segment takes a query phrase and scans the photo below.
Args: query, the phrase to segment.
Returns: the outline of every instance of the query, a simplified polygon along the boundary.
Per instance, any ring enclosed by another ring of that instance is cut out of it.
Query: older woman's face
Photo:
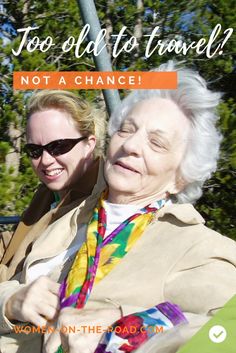
[[[105,177],[109,185],[109,201],[116,203],[130,203],[143,204],[165,197],[166,192],[174,194],[180,191],[183,186],[183,182],[180,177],[178,169],[186,148],[189,130],[189,122],[187,118],[175,104],[170,100],[159,98],[150,98],[136,104],[134,108],[127,115],[120,128],[112,137],[109,146],[107,160],[105,166]]]
[[[82,141],[77,144],[67,153],[57,156],[51,156],[45,149],[39,158],[31,160],[34,171],[42,182],[46,184],[48,188],[54,191],[58,191],[61,195],[72,185],[76,183],[79,178],[85,171],[89,160],[90,163],[92,157],[92,153],[95,146],[95,136],[90,136],[89,138]],[[74,139],[82,136],[76,127],[72,118],[67,112],[54,109],[48,109],[48,110],[37,112],[31,115],[27,124],[27,143],[31,143],[41,145],[45,145],[53,141],[60,139]]]

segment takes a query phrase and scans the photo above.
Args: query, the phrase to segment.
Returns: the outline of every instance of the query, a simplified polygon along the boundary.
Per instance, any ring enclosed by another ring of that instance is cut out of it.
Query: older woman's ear
[[[179,172],[176,176],[175,184],[174,182],[172,185],[173,186],[168,187],[167,194],[172,195],[176,195],[180,192],[183,191],[187,184],[187,183]]]

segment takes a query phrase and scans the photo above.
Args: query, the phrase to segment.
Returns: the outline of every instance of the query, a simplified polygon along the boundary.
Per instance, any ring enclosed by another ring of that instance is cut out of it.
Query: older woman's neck
[[[162,199],[166,199],[167,197],[166,193],[162,193],[154,195],[144,196],[125,194],[116,193],[110,190],[109,193],[107,201],[111,203],[118,204],[125,204],[136,205],[140,207],[143,207],[151,203]]]

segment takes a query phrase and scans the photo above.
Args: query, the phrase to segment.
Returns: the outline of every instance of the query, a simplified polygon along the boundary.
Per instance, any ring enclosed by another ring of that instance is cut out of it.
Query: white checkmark
[[[211,328],[209,331],[209,337],[211,341],[215,343],[219,343],[223,342],[226,338],[227,334],[226,330],[223,326],[219,325],[216,325],[212,327]]]

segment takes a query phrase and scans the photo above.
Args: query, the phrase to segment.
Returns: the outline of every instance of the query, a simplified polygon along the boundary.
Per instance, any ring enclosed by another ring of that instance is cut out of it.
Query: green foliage
[[[208,182],[204,188],[204,192],[203,196],[199,201],[197,207],[202,215],[208,220],[207,225],[215,230],[236,240],[236,233],[235,229],[236,223],[235,211],[236,207],[236,185],[235,181],[236,175],[236,103],[232,98],[227,101],[221,103],[220,108],[220,112],[221,120],[220,124],[221,130],[224,136],[221,147],[221,158],[219,164],[218,169],[212,178]]]
[[[235,78],[235,31],[224,47],[224,53],[208,60],[204,53],[200,55],[190,51],[187,56],[168,53],[161,56],[155,53],[147,59],[144,54],[148,36],[155,27],[159,25],[158,40],[183,39],[188,43],[204,38],[209,38],[210,33],[218,23],[222,23],[222,32],[216,40],[221,40],[224,29],[231,27],[235,29],[236,19],[235,0],[196,0],[182,1],[166,0],[162,1],[142,0],[143,6],[138,8],[136,0],[100,0],[95,2],[102,27],[110,25],[113,34],[118,34],[122,26],[127,26],[126,37],[122,39],[121,44],[136,32],[137,24],[141,24],[141,36],[138,48],[131,53],[122,53],[116,58],[111,59],[114,70],[149,70],[170,59],[176,59],[196,68],[209,82],[210,88],[224,92],[224,97],[220,107],[220,114],[221,118],[219,127],[223,133],[222,152],[218,170],[204,188],[204,194],[196,206],[206,219],[207,225],[220,232],[235,239],[236,235],[235,203],[236,197],[235,183],[236,167],[236,125]],[[0,145],[0,207],[2,215],[20,214],[29,202],[33,191],[37,185],[37,180],[33,175],[28,159],[20,152],[24,143],[25,119],[25,107],[28,97],[33,92],[14,92],[12,88],[12,70],[19,71],[92,71],[96,69],[91,55],[86,55],[79,59],[75,58],[73,50],[67,53],[62,53],[61,44],[70,36],[78,37],[83,26],[78,8],[77,1],[55,0],[45,1],[13,0],[6,3],[6,15],[0,15],[0,24],[2,31],[0,38],[1,51],[0,76]],[[44,53],[37,50],[29,54],[25,49],[17,57],[12,54],[12,49],[17,49],[22,36],[17,34],[15,29],[28,27],[40,27],[29,35],[30,39],[36,35],[43,41],[48,35],[53,38],[55,45],[48,51]],[[20,157],[18,176],[14,176],[11,169],[7,170],[5,162],[9,152],[17,152]],[[80,90],[79,94],[91,100],[97,101],[101,100],[101,92]],[[10,125],[18,131],[17,138],[10,135]],[[114,43],[115,37],[111,37],[109,42],[110,48]],[[87,43],[82,44],[82,51]],[[122,96],[127,93],[121,92]]]
[[[5,162],[5,157],[7,154],[8,153],[9,153],[10,148],[9,143],[4,141],[0,141],[0,162],[3,163]]]
[[[2,215],[10,215],[21,214],[22,212],[30,202],[32,198],[33,193],[36,188],[38,184],[38,180],[33,172],[28,160],[24,155],[21,162],[21,166],[22,170],[20,170],[18,175],[14,176],[14,167],[7,169],[4,163],[0,163],[0,209],[5,211],[0,213]]]

